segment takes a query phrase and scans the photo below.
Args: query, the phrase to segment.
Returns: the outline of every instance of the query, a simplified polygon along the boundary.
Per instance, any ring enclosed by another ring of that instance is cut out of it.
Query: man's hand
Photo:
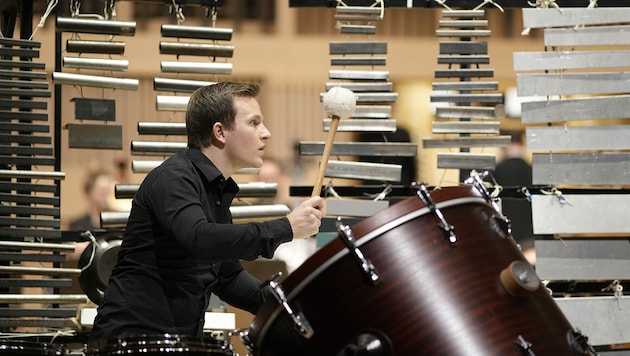
[[[323,199],[317,195],[304,201],[291,212],[287,216],[292,228],[294,239],[306,239],[316,234],[319,230],[321,223],[323,203]]]

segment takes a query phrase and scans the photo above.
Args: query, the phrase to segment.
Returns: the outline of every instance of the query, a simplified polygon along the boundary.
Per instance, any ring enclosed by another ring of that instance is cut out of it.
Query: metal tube
[[[127,71],[129,62],[126,60],[102,59],[93,58],[77,57],[69,57],[65,56],[67,57],[63,57],[63,66],[68,68],[87,69],[91,69],[109,71]]]
[[[154,80],[154,90],[159,91],[186,92],[192,92],[201,87],[211,85],[217,82],[202,81],[179,79],[161,78],[157,77]]]
[[[52,75],[53,82],[56,84],[69,85],[88,86],[113,89],[132,90],[137,90],[139,83],[138,79],[120,78],[111,78],[99,76],[66,73],[60,72],[53,72]]]
[[[115,54],[120,55],[124,54],[125,46],[125,42],[115,41],[99,41],[77,40],[66,40],[66,51],[73,53],[88,53],[111,54]]]
[[[230,209],[233,219],[271,218],[282,217],[289,213],[290,209],[285,204],[270,204],[268,205],[257,205],[235,206],[231,206]],[[125,211],[121,212],[101,212],[101,228],[116,228],[125,227],[129,217],[129,211]]]
[[[0,170],[0,178],[17,178],[40,179],[51,179],[60,180],[65,179],[65,172],[39,172],[35,171],[15,170]]]
[[[154,169],[156,167],[160,165],[163,161],[155,160],[146,161],[144,160],[132,160],[132,172],[137,173],[147,173]]]
[[[159,46],[160,54],[186,55],[215,57],[223,57],[228,58],[233,56],[234,46],[230,45],[222,45],[198,43],[170,42],[160,42]]]
[[[135,194],[139,187],[139,184],[116,184],[115,187],[115,198],[120,199],[124,199],[133,198],[134,194]]]
[[[166,154],[171,154],[185,151],[187,148],[187,142],[167,142],[145,141],[135,141],[135,140],[131,142],[131,152],[134,154],[159,155]]]
[[[104,20],[85,18],[59,17],[57,19],[56,31],[61,32],[73,32],[97,34],[119,35],[128,36],[134,36],[135,34],[136,23],[131,21],[122,21]]]
[[[22,242],[12,241],[0,241],[0,248],[5,249],[30,250],[43,251],[43,250],[50,251],[75,251],[75,246],[70,244],[48,243]]]
[[[116,228],[125,227],[129,216],[129,211],[124,211],[120,212],[100,212],[100,222],[101,228],[107,229],[108,228]]]
[[[215,62],[190,62],[168,61],[162,61],[160,65],[161,67],[161,71],[167,73],[185,73],[208,74],[224,74],[229,75],[232,71],[232,63],[223,62],[219,63]]]
[[[270,205],[256,205],[238,206],[234,206],[230,207],[230,210],[234,219],[259,218],[267,218],[282,217],[289,213],[290,209],[286,205],[282,204],[274,204]]]
[[[230,41],[232,37],[233,29],[229,28],[204,27],[198,26],[187,26],[164,24],[161,27],[161,35],[164,37],[191,38],[202,39],[219,40]]]
[[[138,134],[143,135],[185,135],[186,131],[185,122],[138,122],[137,128]]]
[[[32,295],[26,294],[2,294],[0,297],[0,303],[5,304],[30,303],[50,303],[59,304],[63,303],[78,304],[87,303],[88,299],[85,294],[75,294],[53,295],[36,294]]]
[[[158,95],[156,98],[156,109],[159,111],[177,111],[182,112],[186,111],[187,106],[190,98],[189,96],[168,96]]]

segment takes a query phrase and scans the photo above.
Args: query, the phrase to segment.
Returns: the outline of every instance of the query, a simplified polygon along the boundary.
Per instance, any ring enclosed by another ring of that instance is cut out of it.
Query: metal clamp
[[[438,220],[440,228],[451,245],[457,243],[457,238],[454,231],[454,227],[447,222],[444,216],[440,210],[439,210],[431,197],[429,192],[425,184],[420,184],[418,190],[417,194],[423,202],[430,210],[433,214]]]
[[[380,281],[380,276],[376,270],[375,266],[365,257],[357,246],[356,246],[354,237],[350,226],[345,224],[341,223],[341,219],[339,216],[337,219],[338,228],[343,236],[339,235],[339,236],[343,241],[346,246],[350,251],[354,258],[359,264],[368,280],[374,285],[378,284]]]
[[[493,217],[498,224],[505,233],[510,236],[512,235],[512,231],[511,222],[506,216],[502,214],[501,210],[497,203],[497,199],[495,199],[486,187],[482,179],[489,175],[488,171],[481,172],[483,173],[472,172],[470,177],[463,182],[466,184],[471,184],[475,187],[477,191],[481,193],[486,202],[491,205],[497,214]]]
[[[276,280],[282,275],[282,272],[278,272],[263,284],[265,285],[269,285],[272,293],[276,299],[283,307],[292,320],[295,328],[302,336],[308,339],[314,335],[314,331],[308,321],[300,311],[296,311],[290,306],[283,288]]]

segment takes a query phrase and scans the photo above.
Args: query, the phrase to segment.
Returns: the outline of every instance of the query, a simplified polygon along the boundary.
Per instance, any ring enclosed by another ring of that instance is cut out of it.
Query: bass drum
[[[63,356],[68,355],[68,351],[64,346],[60,345],[30,341],[9,339],[2,339],[0,342],[0,355],[13,356]]]
[[[468,185],[431,190],[428,201],[423,194],[405,199],[355,224],[351,229],[356,249],[344,244],[345,234],[325,245],[280,283],[289,308],[273,298],[263,305],[247,330],[241,332],[241,339],[255,356],[289,355],[510,355],[585,355],[592,351],[586,337],[575,331],[544,287],[510,235],[505,219],[487,201],[479,190]],[[358,254],[374,266],[379,279],[374,283],[358,262]],[[295,319],[310,327],[311,332],[299,332]],[[453,236],[440,226],[452,227]]]
[[[211,338],[198,338],[190,336],[186,336],[170,334],[164,334],[162,335],[145,335],[130,337],[122,337],[92,342],[87,346],[86,356],[101,356],[130,355],[157,356],[161,355],[182,356],[236,356],[231,344]]]

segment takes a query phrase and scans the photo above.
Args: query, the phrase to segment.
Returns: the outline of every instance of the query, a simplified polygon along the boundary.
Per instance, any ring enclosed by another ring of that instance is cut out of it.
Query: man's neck
[[[202,147],[201,151],[206,157],[212,161],[212,162],[227,180],[233,173],[235,169],[232,164],[225,156],[224,152],[213,144],[208,147]]]

